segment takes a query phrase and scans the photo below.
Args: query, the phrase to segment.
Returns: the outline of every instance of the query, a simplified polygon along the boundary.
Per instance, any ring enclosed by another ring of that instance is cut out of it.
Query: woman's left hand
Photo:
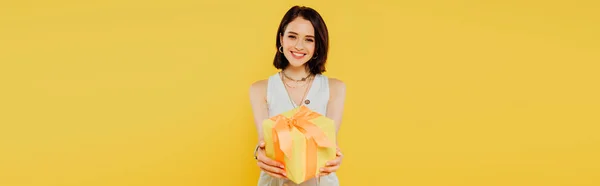
[[[327,162],[325,166],[325,167],[320,168],[320,172],[319,176],[325,176],[337,171],[339,168],[341,164],[343,157],[343,156],[339,147],[337,147],[336,158],[333,160]]]

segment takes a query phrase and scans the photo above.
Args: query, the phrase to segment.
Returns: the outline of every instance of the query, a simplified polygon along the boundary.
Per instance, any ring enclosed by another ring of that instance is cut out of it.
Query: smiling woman
[[[325,71],[325,63],[327,59],[328,49],[329,48],[328,31],[325,23],[319,14],[314,10],[310,8],[296,6],[288,11],[280,23],[277,33],[276,46],[279,52],[275,54],[274,66],[279,69],[285,69],[290,64],[294,67],[304,67],[308,69],[311,74],[319,74]]]
[[[319,13],[310,7],[293,6],[284,16],[277,31],[276,44],[277,51],[273,63],[276,68],[282,70],[264,80],[260,80],[252,84],[250,90],[250,98],[259,140],[259,144],[255,152],[258,166],[262,169],[258,186],[274,185],[299,185],[288,180],[285,169],[282,163],[269,158],[265,154],[265,146],[262,133],[261,121],[298,107],[304,106],[318,113],[334,120],[336,133],[340,127],[345,96],[345,86],[342,81],[322,75],[325,70],[329,44],[327,27]],[[340,185],[335,173],[340,166],[343,157],[338,147],[336,158],[328,162],[325,166],[321,168],[317,178],[313,178],[299,184],[300,185]]]

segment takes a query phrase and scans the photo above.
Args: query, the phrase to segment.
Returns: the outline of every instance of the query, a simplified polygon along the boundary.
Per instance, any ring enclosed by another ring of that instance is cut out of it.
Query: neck
[[[288,76],[295,79],[299,79],[307,77],[310,73],[304,65],[299,67],[294,67],[290,65],[284,69],[284,73]]]

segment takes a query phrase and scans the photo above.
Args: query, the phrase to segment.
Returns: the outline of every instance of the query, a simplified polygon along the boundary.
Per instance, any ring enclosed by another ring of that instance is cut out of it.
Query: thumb
[[[265,142],[264,141],[260,141],[259,146],[260,148],[264,148],[265,146]]]

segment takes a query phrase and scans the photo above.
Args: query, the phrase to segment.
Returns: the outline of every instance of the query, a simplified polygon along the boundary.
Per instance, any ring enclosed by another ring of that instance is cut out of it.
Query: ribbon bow
[[[272,118],[271,120],[275,121],[275,125],[272,130],[273,132],[273,138],[275,149],[275,159],[282,160],[284,155],[290,158],[292,154],[292,138],[290,132],[291,128],[296,128],[303,133],[307,140],[308,153],[316,153],[316,148],[314,145],[321,147],[332,147],[333,145],[331,141],[329,141],[323,131],[312,122],[310,120],[320,117],[320,114],[312,111],[304,106],[301,106],[297,112],[290,118],[280,115]]]

